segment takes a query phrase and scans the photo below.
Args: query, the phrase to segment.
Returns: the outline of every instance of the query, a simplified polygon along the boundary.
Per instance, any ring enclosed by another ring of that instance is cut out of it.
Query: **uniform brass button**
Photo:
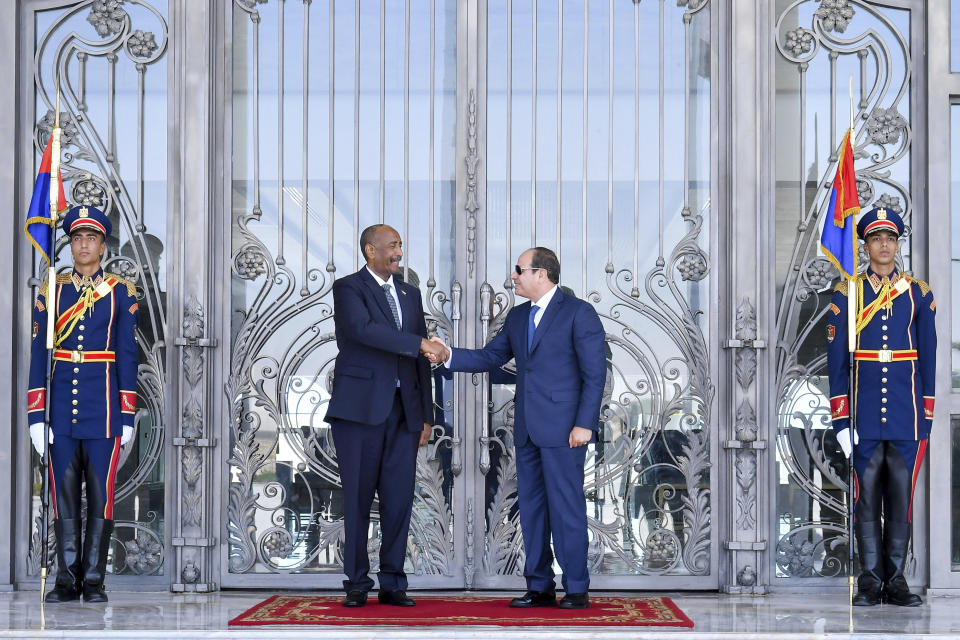
[[[888,336],[887,335],[883,335],[882,338],[884,340],[888,340]],[[82,339],[82,336],[79,338]]]
[[[78,409],[73,409],[72,412],[73,415],[77,415],[78,413]]]
[[[888,382],[886,377],[882,377],[884,378],[881,378],[881,382],[884,383]]]
[[[81,335],[80,335],[77,337],[78,341],[81,341],[85,338]],[[886,337],[883,338],[886,339]]]
[[[77,419],[72,419],[72,423],[75,424],[77,423]]]
[[[74,373],[79,373],[79,368],[77,367],[76,366],[73,370]]]
[[[888,346],[885,342],[882,346],[883,349],[887,349],[888,347]],[[82,347],[77,347],[80,348]]]
[[[886,397],[882,397],[884,398],[881,398],[881,403],[886,404],[888,400]]]
[[[82,331],[85,329],[85,326],[81,324],[82,325],[79,325],[78,329]],[[883,328],[886,329],[885,325]]]
[[[78,394],[78,390],[76,389],[72,389],[72,392],[74,395]]]
[[[77,350],[82,351],[83,349],[83,345],[78,345],[77,348]]]
[[[888,420],[884,417],[882,417],[881,420],[881,422],[886,423],[887,421]]]
[[[78,382],[75,378],[73,381],[72,379],[72,384],[75,385],[79,384],[78,383]]]
[[[881,407],[881,412],[884,413],[886,412],[886,407]]]
[[[883,373],[887,373],[888,372],[888,368],[886,367],[882,367],[882,371]]]
[[[72,402],[73,405],[77,405],[78,404],[78,400],[77,399],[73,399]]]
[[[882,328],[882,330],[886,331],[888,329],[887,325],[883,325]],[[81,329],[83,328],[82,326]]]
[[[886,392],[887,394],[887,387],[886,389],[885,387],[881,389],[881,392],[885,394]]]

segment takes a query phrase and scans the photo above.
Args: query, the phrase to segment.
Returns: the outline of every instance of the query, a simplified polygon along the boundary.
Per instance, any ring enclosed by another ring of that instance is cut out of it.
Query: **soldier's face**
[[[70,235],[71,243],[71,249],[75,266],[79,268],[90,267],[99,264],[105,251],[105,242],[102,235],[92,230],[79,230]]]
[[[865,250],[870,258],[871,266],[875,271],[879,269],[885,270],[893,265],[898,248],[898,238],[893,232],[882,230],[871,234],[865,239]]]

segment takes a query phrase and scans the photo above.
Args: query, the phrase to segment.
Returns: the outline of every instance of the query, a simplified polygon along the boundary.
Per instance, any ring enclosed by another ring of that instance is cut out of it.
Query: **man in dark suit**
[[[398,233],[388,225],[374,225],[361,232],[360,247],[367,264],[356,273],[337,279],[333,285],[335,332],[339,351],[334,369],[333,388],[326,417],[332,428],[344,498],[344,587],[347,592],[344,607],[364,606],[374,582],[368,575],[367,538],[374,493],[379,496],[381,538],[378,600],[382,603],[410,607],[416,603],[406,595],[407,581],[403,568],[414,492],[417,448],[427,442],[431,428],[432,407],[430,369],[421,352],[446,355],[445,347],[428,341],[420,291],[396,278],[402,256],[402,242]]]
[[[566,594],[558,606],[571,609],[588,608],[589,577],[587,566],[588,539],[585,496],[583,490],[586,445],[596,436],[606,372],[605,332],[597,313],[590,304],[559,290],[560,264],[554,252],[538,246],[521,254],[511,276],[517,294],[531,301],[511,309],[500,332],[481,350],[454,349],[446,363],[453,371],[474,372],[495,370],[514,357],[517,371],[514,436],[516,452],[519,512],[526,555],[524,572],[528,590],[522,597],[511,600],[510,607],[556,606],[551,535],[562,572],[562,581]]]

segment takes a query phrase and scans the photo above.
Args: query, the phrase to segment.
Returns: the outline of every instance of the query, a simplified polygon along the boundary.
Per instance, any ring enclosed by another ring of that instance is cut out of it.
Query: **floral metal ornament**
[[[815,11],[814,15],[820,20],[824,30],[828,32],[836,31],[842,33],[846,30],[855,13],[848,0],[821,0],[821,6]]]
[[[96,30],[99,35],[104,38],[121,32],[124,26],[125,21],[130,17],[122,7],[124,0],[94,0],[91,6],[91,11],[87,18],[87,20]]]
[[[810,52],[813,46],[814,38],[814,33],[801,27],[790,31],[786,35],[785,48],[789,50],[796,58]]]
[[[866,128],[869,139],[872,143],[879,145],[894,144],[899,142],[901,134],[907,127],[907,122],[895,107],[886,108],[878,107],[872,111],[866,124]]]
[[[148,58],[158,49],[158,45],[156,41],[153,33],[140,30],[135,30],[129,37],[127,41],[127,47],[132,57],[139,58]]]

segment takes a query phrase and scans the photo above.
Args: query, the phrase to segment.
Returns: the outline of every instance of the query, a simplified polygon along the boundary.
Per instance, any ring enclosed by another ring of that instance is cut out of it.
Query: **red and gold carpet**
[[[389,625],[412,626],[486,625],[505,626],[655,626],[694,627],[693,622],[667,597],[591,597],[591,607],[586,610],[566,610],[555,608],[513,609],[508,607],[509,598],[416,596],[417,606],[406,608],[378,604],[375,592],[365,607],[350,609],[341,606],[341,597],[325,596],[275,595],[249,609],[229,622],[229,625]]]

